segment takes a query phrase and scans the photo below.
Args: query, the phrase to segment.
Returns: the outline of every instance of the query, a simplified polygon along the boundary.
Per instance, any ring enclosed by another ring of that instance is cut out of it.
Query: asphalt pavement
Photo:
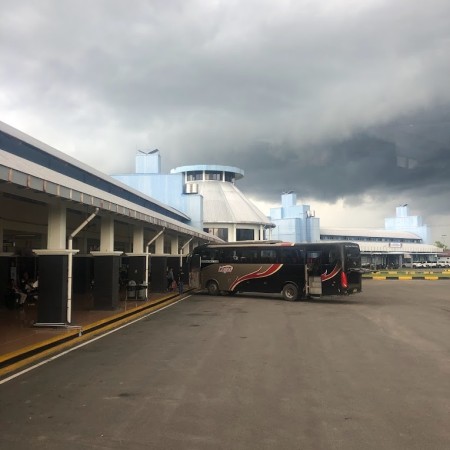
[[[394,281],[365,280],[362,294],[344,298],[302,302],[286,302],[279,297],[194,295],[94,341],[0,384],[0,449],[347,449],[450,449],[450,285],[448,281]]]

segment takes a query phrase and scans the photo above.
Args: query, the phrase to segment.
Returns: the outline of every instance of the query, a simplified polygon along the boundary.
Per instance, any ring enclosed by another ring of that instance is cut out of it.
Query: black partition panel
[[[93,264],[94,264],[93,257],[89,255],[85,256],[75,256],[73,259],[73,293],[83,294],[89,292],[91,289],[92,282],[94,277]]]
[[[0,289],[1,301],[0,306],[4,306],[5,295],[8,287],[10,285],[11,271],[12,257],[0,257]]]
[[[150,292],[165,292],[167,289],[167,272],[168,268],[172,268],[174,275],[176,281],[180,270],[180,255],[168,256],[156,256],[152,255],[150,259],[150,273],[149,277],[150,285]]]
[[[144,256],[129,256],[128,261],[128,280],[134,280],[137,284],[141,284],[145,281],[145,277],[146,257]]]
[[[166,275],[167,261],[167,257],[163,256],[152,256],[150,259],[150,292],[163,292],[167,290],[167,280]]]
[[[37,323],[65,323],[67,318],[68,259],[68,255],[39,255],[40,262],[39,279],[39,298],[37,304]]]
[[[120,256],[113,255],[115,256],[94,256],[94,284],[93,288],[94,302],[94,309],[107,310],[117,309],[119,305],[119,282]]]

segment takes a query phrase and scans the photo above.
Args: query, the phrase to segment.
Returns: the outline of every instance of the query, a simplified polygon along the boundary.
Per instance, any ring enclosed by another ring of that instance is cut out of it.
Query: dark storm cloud
[[[396,195],[412,198],[432,212],[449,203],[443,192],[448,192],[449,144],[450,3],[446,0],[402,0],[391,2],[383,0],[251,1],[143,1],[16,1],[0,0],[2,23],[0,30],[0,119],[110,174],[132,169],[136,148],[160,148],[165,170],[185,164],[218,163],[241,167],[247,172],[241,187],[256,199],[278,201],[282,190],[293,189],[303,196],[331,202],[341,198],[356,204],[366,193],[381,201]]]
[[[277,190],[276,195],[285,190],[295,189],[307,197],[333,201],[342,197],[356,195],[367,191],[382,192],[409,190],[415,190],[418,194],[434,186],[439,186],[443,189],[449,189],[450,147],[428,151],[417,159],[398,155],[397,144],[364,134],[347,140],[321,147],[314,147],[313,151],[303,155],[301,151],[292,149],[281,152],[269,146],[260,145],[257,161],[253,162],[247,159],[242,160],[242,165],[251,168],[246,176],[249,187],[254,185],[263,191],[267,189],[267,180],[271,180],[269,185]],[[276,178],[270,175],[281,171],[283,176]],[[265,177],[261,177],[260,173],[266,173]]]

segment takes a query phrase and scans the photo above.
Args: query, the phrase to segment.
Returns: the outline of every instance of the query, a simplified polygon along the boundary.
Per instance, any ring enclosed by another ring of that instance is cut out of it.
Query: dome
[[[252,224],[257,224],[267,226],[273,226],[269,219],[254,205],[250,202],[238,188],[234,184],[220,181],[209,181],[207,182],[198,183],[198,193],[203,196],[203,217],[204,223],[217,223]]]

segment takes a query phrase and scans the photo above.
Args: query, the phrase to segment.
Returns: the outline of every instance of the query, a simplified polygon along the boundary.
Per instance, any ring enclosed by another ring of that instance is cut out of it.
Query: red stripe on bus
[[[238,278],[234,281],[230,287],[230,290],[234,290],[238,284],[242,283],[241,282],[253,279],[257,279],[266,277],[270,276],[278,271],[283,265],[284,264],[271,264],[267,269],[262,272],[260,272],[262,268],[262,266],[257,270],[255,271]]]
[[[328,275],[326,270],[322,275],[321,273],[321,279],[322,281],[326,281],[332,278],[338,274],[340,270],[340,265],[337,264],[329,275]]]

